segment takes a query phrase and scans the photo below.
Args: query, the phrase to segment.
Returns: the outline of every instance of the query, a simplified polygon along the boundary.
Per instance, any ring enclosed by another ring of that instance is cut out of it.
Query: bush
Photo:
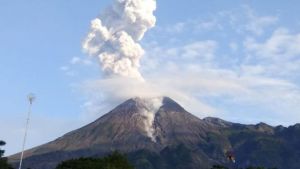
[[[215,165],[210,169],[229,169],[227,167],[219,165]],[[248,167],[246,168],[244,169],[268,169],[268,168],[260,167]],[[275,168],[269,168],[270,169],[277,169]],[[240,168],[238,169],[242,169],[244,168]]]
[[[215,165],[210,169],[229,169],[227,167],[219,165]]]
[[[102,169],[134,169],[134,167],[130,164],[125,156],[117,152],[114,152],[114,153],[108,156],[101,158],[82,158],[70,160],[63,162],[56,167],[56,169]]]

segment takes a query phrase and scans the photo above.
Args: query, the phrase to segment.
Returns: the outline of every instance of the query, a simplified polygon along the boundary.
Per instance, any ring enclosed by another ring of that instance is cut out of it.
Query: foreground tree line
[[[108,156],[101,158],[83,158],[70,160],[63,162],[62,163],[58,165],[56,169],[134,169],[134,168],[127,159],[125,155],[123,155],[118,152],[114,152],[114,153]],[[215,165],[210,169],[277,169],[275,168],[253,167],[241,168],[230,168],[223,166],[219,165]]]

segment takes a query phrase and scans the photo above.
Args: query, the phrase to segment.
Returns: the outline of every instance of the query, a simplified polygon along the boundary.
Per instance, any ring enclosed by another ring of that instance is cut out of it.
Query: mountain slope
[[[53,169],[61,161],[72,158],[102,156],[116,150],[128,154],[129,159],[134,163],[137,169],[207,169],[213,164],[222,164],[227,165],[226,152],[232,150],[236,153],[237,165],[241,166],[254,165],[263,165],[267,167],[276,167],[284,169],[296,169],[300,164],[300,149],[294,149],[300,147],[300,129],[299,125],[292,126],[287,128],[281,126],[277,127],[273,127],[263,123],[255,125],[245,125],[227,122],[223,120],[215,118],[206,118],[202,120],[189,113],[173,100],[167,97],[150,99],[135,98],[128,100],[92,123],[77,130],[71,132],[53,141],[30,150],[26,151],[24,167],[29,167],[33,169]],[[10,161],[14,163],[18,162],[19,154],[10,157]]]

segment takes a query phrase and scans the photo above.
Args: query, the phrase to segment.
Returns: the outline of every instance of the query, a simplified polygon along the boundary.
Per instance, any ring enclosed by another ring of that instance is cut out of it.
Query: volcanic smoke
[[[133,78],[143,80],[141,73],[139,72],[140,60],[144,54],[144,50],[138,42],[143,38],[145,33],[150,29],[155,26],[156,18],[153,14],[156,9],[156,0],[114,0],[114,3],[109,7],[97,18],[91,21],[91,27],[89,32],[83,43],[83,49],[90,55],[98,58],[101,64],[102,68],[106,75],[111,76],[117,75],[117,76]]]

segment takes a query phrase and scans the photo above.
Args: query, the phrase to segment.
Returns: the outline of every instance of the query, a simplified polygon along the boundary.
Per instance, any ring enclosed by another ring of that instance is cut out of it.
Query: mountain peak
[[[283,161],[283,163],[275,163],[281,169],[285,168],[298,169],[299,163],[298,151],[295,147],[299,146],[300,124],[286,128],[282,126],[274,128],[266,124],[262,123],[255,125],[246,125],[228,122],[218,118],[209,117],[202,120],[191,114],[169,97],[144,98],[136,97],[126,101],[92,123],[69,133],[51,142],[32,149],[25,152],[24,168],[37,169],[54,169],[59,162],[74,158],[102,156],[116,150],[128,154],[131,159],[139,159],[136,164],[140,164],[136,168],[141,169],[145,168],[145,159],[160,159],[151,161],[149,164],[154,166],[158,164],[159,168],[179,168],[182,166],[189,169],[208,168],[213,164],[223,164],[227,160],[225,154],[227,150],[233,150],[239,158],[238,165],[243,166],[250,164],[258,165],[262,164],[268,167],[274,167],[273,161],[263,161],[270,153],[279,161]],[[291,159],[292,164],[287,167],[281,152],[285,152]],[[9,157],[11,163],[18,165],[20,154]],[[186,161],[179,161],[180,165],[174,166],[174,161],[176,164],[179,158]],[[261,163],[256,163],[258,158]],[[266,154],[260,158],[262,153]]]
[[[147,136],[154,142],[156,142],[155,133],[156,132],[155,125],[155,120],[157,113],[161,111],[166,112],[178,112],[183,113],[181,112],[186,112],[180,105],[170,98],[168,97],[158,97],[148,98],[137,97],[130,99],[122,104],[122,105],[126,107],[130,107],[134,106],[136,110],[136,113],[140,115],[144,125],[144,129],[146,133]],[[118,110],[122,113],[124,111]]]
[[[68,133],[61,137],[51,142],[36,148],[26,151],[26,158],[55,152],[60,153],[67,152],[71,152],[76,155],[81,154],[91,154],[91,152],[96,154],[100,153],[107,153],[116,150],[123,152],[134,152],[138,150],[146,150],[158,152],[170,145],[175,145],[183,143],[187,143],[187,145],[196,145],[201,137],[205,135],[204,131],[206,126],[201,121],[201,120],[189,113],[177,103],[169,97],[161,97],[147,98],[135,97],[124,102],[103,116],[91,123],[81,128]],[[18,160],[18,156],[15,156],[10,159]]]
[[[140,106],[150,111],[154,111],[158,111],[159,109],[163,104],[164,97],[160,97],[146,98],[137,97],[130,99],[130,100],[134,102],[135,102],[137,106]],[[153,112],[155,113],[157,112]]]
[[[135,130],[138,129],[138,132],[145,136],[149,139],[150,138],[152,142],[156,143],[156,138],[160,131],[159,127],[160,125],[158,121],[164,116],[165,120],[169,122],[173,122],[177,120],[171,118],[185,119],[182,117],[192,118],[188,112],[182,107],[172,99],[168,97],[157,97],[147,98],[139,97],[135,97],[126,101],[117,107],[107,114],[96,121],[95,124],[99,124],[105,121],[109,123],[112,121],[116,121],[124,126],[126,126],[126,130],[133,129]],[[180,123],[175,125],[181,125]]]
[[[120,105],[127,106],[137,106],[138,108],[142,108],[152,111],[150,112],[156,111],[153,113],[157,113],[157,111],[161,108],[167,109],[169,111],[185,111],[183,107],[177,103],[177,102],[170,98],[165,96],[161,96],[163,97],[148,97],[150,98],[135,97],[131,99],[128,100],[122,104]]]

